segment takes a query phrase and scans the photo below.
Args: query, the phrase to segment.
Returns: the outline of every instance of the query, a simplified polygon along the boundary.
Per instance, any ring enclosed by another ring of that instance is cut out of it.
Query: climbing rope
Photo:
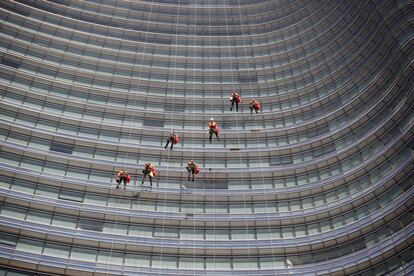
[[[147,38],[149,31],[151,16],[152,16],[153,0],[152,0],[150,4],[150,10],[145,33],[144,37],[144,41],[143,43],[144,47],[142,52],[140,68],[138,75],[137,84],[137,89],[139,89],[140,80],[144,61],[144,57],[147,45]],[[132,113],[131,118],[129,122],[128,141],[127,143],[130,144],[132,133],[133,124],[136,108],[137,99],[138,97],[138,93],[135,93],[134,98],[132,109]],[[113,252],[114,238],[111,239],[110,255],[108,260],[107,273],[106,273],[108,276],[110,269],[112,256]],[[118,227],[118,212],[116,212],[115,217],[115,221],[114,223],[115,225],[114,231],[115,233]],[[129,156],[129,152],[127,150],[126,157],[123,163],[124,169],[126,168],[126,164]],[[118,197],[117,205],[119,206],[121,199],[122,198]],[[128,237],[125,237],[125,242],[127,238]],[[138,178],[138,173],[137,176]]]
[[[224,0],[224,6],[225,20],[228,44],[229,50],[230,62],[230,66],[232,89],[232,93],[236,91],[234,73],[233,67],[234,68],[232,60],[232,53],[231,49],[232,49],[229,33],[228,22],[228,18],[226,6],[226,2]],[[240,141],[239,120],[237,106],[236,104],[236,130],[235,132],[237,136],[237,140],[239,147],[240,145]],[[239,159],[239,163],[241,180],[241,184],[243,185],[245,181],[243,175],[242,163],[242,158],[240,150],[238,151]],[[247,245],[248,255],[249,265],[251,262],[251,255],[250,242],[248,238],[247,240]],[[245,209],[247,205],[246,202],[246,195],[244,191],[242,193],[243,201],[243,205]],[[247,217],[245,217],[245,221],[246,233],[248,237],[249,231]],[[237,53],[237,50],[233,51]],[[229,203],[230,205],[231,207],[231,203]],[[237,47],[234,48],[237,49]]]
[[[260,167],[260,168],[262,184],[263,188],[263,193],[265,205],[265,209],[267,220],[271,249],[272,253],[273,265],[275,265],[275,255],[272,237],[271,236],[271,230],[268,204],[267,193],[265,190],[265,186],[264,173],[263,166]],[[240,21],[241,31],[242,35],[241,35],[243,43],[242,47],[244,51],[245,61],[246,59],[247,68],[250,68],[249,64],[249,60],[247,57],[246,42],[243,25],[244,27],[243,21],[240,4],[240,0],[237,0],[238,4],[239,17]],[[249,75],[249,91],[253,91],[251,79],[250,73]],[[260,150],[257,151],[259,156],[260,164],[262,164],[262,154]],[[258,125],[257,122],[257,116],[254,116],[254,121],[256,126]],[[259,142],[259,135],[257,131],[256,134],[256,141]],[[253,58],[254,56],[254,51],[253,53]],[[275,272],[275,276],[276,276],[276,270]],[[253,100],[252,96],[251,99]]]
[[[171,123],[170,132],[174,131],[174,109],[175,100],[176,78],[176,72],[175,68],[177,63],[177,59],[178,45],[179,44],[178,37],[179,24],[180,4],[180,0],[178,0],[176,26],[176,35],[175,33],[176,40],[175,55],[174,60],[173,81],[172,96],[171,119]],[[166,207],[167,207],[167,189],[164,189],[163,196],[163,201],[164,207],[161,227],[162,229],[162,240],[164,236],[165,230],[165,223],[166,215],[168,211]],[[167,187],[169,182],[170,156],[170,152],[172,151],[167,148],[167,161],[165,179],[165,183]],[[163,259],[163,241],[161,240],[160,253],[159,259],[161,263]],[[174,141],[169,141],[172,143]],[[169,140],[169,135],[168,138]]]

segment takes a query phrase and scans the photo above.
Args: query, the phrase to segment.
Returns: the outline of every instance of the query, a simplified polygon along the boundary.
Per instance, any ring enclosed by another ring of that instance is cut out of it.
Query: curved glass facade
[[[0,5],[0,275],[393,275],[409,275],[414,272],[414,65],[414,9],[411,1],[195,0],[1,0]],[[141,185],[143,167],[146,162],[154,163],[158,172],[151,187]],[[130,172],[133,181],[124,189],[115,189],[116,172],[123,168]],[[221,128],[220,139],[209,143],[208,121],[213,116]],[[187,160],[194,160],[201,166],[195,182],[187,181]],[[236,90],[243,97],[238,111],[230,111],[229,95]],[[172,129],[180,135],[180,142],[171,150],[163,148]],[[250,113],[247,102],[254,99],[262,104],[259,113]]]

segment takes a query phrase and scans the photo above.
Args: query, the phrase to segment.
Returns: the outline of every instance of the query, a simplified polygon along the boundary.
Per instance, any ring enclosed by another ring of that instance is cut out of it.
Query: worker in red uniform
[[[156,170],[154,165],[150,163],[146,163],[144,167],[143,174],[143,179],[141,184],[144,184],[144,182],[147,176],[149,176],[150,184],[152,187],[152,178],[156,176]]]
[[[259,102],[255,100],[250,100],[249,103],[249,107],[251,115],[254,109],[256,113],[257,114],[261,107]]]
[[[220,130],[220,129],[217,124],[214,118],[210,118],[209,125],[209,141],[211,144],[212,140],[212,138],[213,132],[217,138],[218,141],[220,141],[218,134]]]
[[[231,106],[230,111],[232,111],[234,105],[236,105],[236,110],[238,113],[238,108],[239,104],[241,101],[241,97],[237,92],[233,92],[230,96]]]
[[[187,162],[187,166],[186,167],[188,174],[188,180],[189,182],[192,175],[192,182],[194,182],[195,176],[196,175],[199,173],[199,165],[195,162],[192,160],[191,160]]]
[[[167,142],[165,146],[165,150],[167,148],[170,142],[171,142],[170,150],[174,149],[173,148],[173,145],[178,143],[179,141],[179,137],[173,130],[170,134],[168,140],[167,138]]]
[[[131,178],[126,170],[122,169],[118,172],[116,179],[117,184],[116,189],[119,189],[119,187],[123,181],[124,187],[125,190],[126,188],[126,184],[129,183]]]

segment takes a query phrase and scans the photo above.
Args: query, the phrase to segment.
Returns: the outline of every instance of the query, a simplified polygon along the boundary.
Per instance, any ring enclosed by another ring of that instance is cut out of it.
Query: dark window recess
[[[46,10],[50,12],[57,13],[59,13],[59,11],[55,11],[57,10],[51,6],[50,7],[48,3],[44,3],[40,1],[36,1],[35,5],[33,6],[36,7],[40,9],[45,10]],[[28,5],[32,4],[33,5],[33,4],[29,2],[31,1],[24,0],[26,1],[21,1],[24,3]]]
[[[83,202],[83,195],[82,193],[78,193],[69,191],[62,191],[59,196],[59,200],[60,199],[68,200],[78,202]]]
[[[24,16],[29,16],[30,12],[29,10],[25,9],[21,8],[23,7],[19,7],[12,5],[14,6],[11,6],[7,4],[6,3],[7,7],[8,5],[7,10]]]
[[[329,126],[325,125],[318,128],[318,130],[319,134],[322,135],[330,131]]]
[[[156,1],[154,2],[160,3],[164,3],[175,4],[179,3],[181,5],[185,4],[186,5],[190,4],[190,2],[185,0],[163,0],[161,1]]]
[[[0,244],[4,246],[8,246],[12,247],[15,246],[17,239],[15,236],[7,234],[1,233],[0,234]]]
[[[52,143],[50,147],[50,150],[53,151],[69,154],[72,154],[73,152],[74,147],[73,145],[69,145],[53,142]]]
[[[151,37],[147,37],[146,39],[146,43],[150,43],[163,44],[171,44],[171,38],[165,38]]]
[[[19,61],[9,59],[5,58],[2,58],[1,60],[1,64],[11,67],[18,69],[21,65],[22,63]]]
[[[187,182],[183,185],[187,188],[196,189],[228,189],[228,184],[227,180],[223,179],[217,179],[215,180],[207,180],[203,181],[197,180],[194,182]]]
[[[167,111],[172,111],[185,112],[185,107],[183,105],[179,105],[175,104],[173,105],[169,103],[168,103],[164,105],[164,110]]]
[[[79,228],[83,230],[87,230],[101,232],[103,231],[103,223],[98,221],[94,221],[82,220],[83,219],[79,220],[78,227]]]
[[[162,120],[154,120],[144,119],[143,125],[145,126],[158,127],[164,127],[164,121]]]
[[[315,151],[314,156],[314,157],[318,157],[324,155],[334,152],[336,149],[334,145],[332,144],[328,144],[319,151]]]
[[[364,249],[366,246],[363,240],[358,240],[352,243],[352,245],[355,253],[356,250],[357,251]]]
[[[332,109],[335,109],[341,107],[343,103],[342,104],[342,99],[339,97],[335,99],[330,102],[330,105]]]
[[[239,76],[238,78],[238,82],[241,83],[257,83],[258,81],[257,76]]]
[[[318,137],[316,136],[323,134],[321,133],[320,133],[318,129],[313,129],[315,130],[311,130],[308,134],[308,138],[309,138]]]
[[[281,165],[292,164],[292,157],[290,156],[283,156],[279,157],[275,157],[271,158],[270,163],[272,166],[275,165]]]

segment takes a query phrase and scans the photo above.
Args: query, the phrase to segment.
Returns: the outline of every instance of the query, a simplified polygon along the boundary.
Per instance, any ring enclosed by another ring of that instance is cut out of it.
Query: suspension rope
[[[149,31],[150,22],[152,14],[153,2],[153,0],[151,0],[150,6],[150,10],[145,33],[143,45],[144,45],[141,57],[140,69],[139,71],[137,83],[137,91],[139,88],[140,80],[144,61],[144,57],[147,45],[147,38]],[[134,100],[132,108],[132,113],[131,118],[129,123],[128,138],[127,143],[130,144],[132,133],[133,122],[135,114],[136,108],[136,104],[138,96],[138,93],[135,93],[134,98]],[[111,240],[110,254],[108,260],[107,273],[106,272],[107,276],[109,273],[113,251],[114,241],[114,236]],[[116,231],[118,227],[118,210],[115,215],[115,220],[114,224],[115,224],[114,230],[116,233]],[[123,169],[125,169],[128,157],[129,157],[129,153],[127,150],[126,157],[123,163]],[[119,206],[121,199],[121,197],[118,197],[117,206]],[[128,103],[127,101],[127,105],[128,107]],[[126,238],[125,236],[125,240],[126,242]]]
[[[174,108],[175,100],[176,78],[176,66],[177,62],[178,42],[179,44],[178,37],[179,22],[180,6],[180,0],[178,0],[176,26],[176,31],[175,35],[176,39],[175,52],[174,60],[173,79],[172,97],[171,116],[171,123],[170,132],[174,131]],[[167,208],[167,190],[168,189],[164,188],[163,197],[163,201],[164,207],[161,226],[162,230],[160,253],[159,259],[162,263],[163,255],[163,242],[165,230],[165,225],[166,213],[168,212]],[[170,151],[167,146],[167,166],[166,168],[165,183],[168,187],[169,183],[170,159]],[[170,136],[168,136],[168,141],[172,143],[174,142],[170,140]],[[161,272],[158,273],[161,275]],[[181,181],[180,186],[181,188]]]
[[[231,46],[231,42],[229,34],[228,22],[228,18],[226,6],[226,1],[224,1],[224,9],[225,17],[226,31],[228,43],[230,60],[230,66],[232,89],[232,93],[236,92],[235,91],[235,81],[233,67]],[[240,133],[239,128],[238,107],[237,109],[238,103],[236,106],[236,132],[238,145],[240,146]],[[238,151],[239,158],[239,162],[241,181],[242,186],[243,186],[245,181],[244,181],[242,165],[242,160],[241,153],[242,152]],[[251,263],[251,257],[250,242],[249,238],[247,238],[247,247],[248,253],[249,267]],[[247,204],[246,203],[246,195],[244,191],[242,193],[244,210],[245,209],[246,209]],[[245,215],[245,224],[247,237],[248,237],[249,232],[247,217]],[[236,53],[237,51],[238,50],[233,51]],[[228,204],[231,206],[231,203]],[[241,95],[240,91],[239,92]]]
[[[271,247],[273,263],[273,267],[275,270],[275,255],[273,243],[273,240],[271,236],[271,230],[269,214],[269,209],[268,205],[267,192],[266,193],[265,189],[264,171],[263,166],[261,166],[260,169],[262,182],[263,192],[265,204],[265,209],[267,220],[269,234],[269,238]],[[241,35],[243,43],[242,47],[244,51],[244,54],[246,62],[247,68],[251,68],[249,66],[249,60],[247,56],[246,43],[244,31],[244,25],[242,15],[241,13],[240,0],[237,0],[238,4],[239,15],[241,30],[242,35]],[[250,91],[253,91],[252,87],[251,76],[249,73],[249,87]],[[260,150],[257,151],[259,156],[260,164],[262,164],[262,154]],[[256,132],[256,140],[259,144],[260,141],[258,132]],[[254,116],[255,127],[256,125],[257,127],[257,116]],[[262,113],[263,111],[263,102],[262,104]],[[276,270],[275,272],[274,271],[275,275],[276,276]],[[252,96],[251,94],[251,99],[253,99]],[[254,51],[253,53],[253,58],[254,56]]]
[[[212,52],[212,45],[211,22],[211,12],[210,5],[208,5],[209,28],[209,40],[210,44],[209,55],[210,80],[209,80],[212,99],[214,99],[213,81]],[[213,208],[215,211],[216,207],[216,181],[215,172],[212,170],[215,170],[215,144],[212,144],[212,167],[214,168],[210,169],[214,172],[212,174],[213,182],[212,180],[214,192],[213,193]],[[213,117],[214,119],[216,116],[216,110],[215,112],[216,105],[215,101],[210,100],[211,102],[211,106]],[[215,265],[216,257],[216,241],[214,238],[213,248],[213,259]],[[216,235],[216,217],[214,214],[213,219],[213,234],[215,238]],[[203,191],[204,193],[205,191],[205,186]]]
[[[196,89],[196,74],[197,54],[197,50],[196,52],[197,47],[196,43],[197,39],[197,3],[195,3],[194,8],[194,51],[193,49],[194,54],[193,75],[193,85],[192,118],[192,143],[191,158],[194,162],[194,156],[195,136],[195,111]],[[196,259],[196,250],[195,227],[195,220],[193,220],[194,224],[194,228],[193,243],[193,271],[195,271]],[[195,194],[193,190],[193,212],[195,212],[196,200]],[[192,186],[194,191],[196,189],[196,185],[195,184],[194,185],[195,181]]]

